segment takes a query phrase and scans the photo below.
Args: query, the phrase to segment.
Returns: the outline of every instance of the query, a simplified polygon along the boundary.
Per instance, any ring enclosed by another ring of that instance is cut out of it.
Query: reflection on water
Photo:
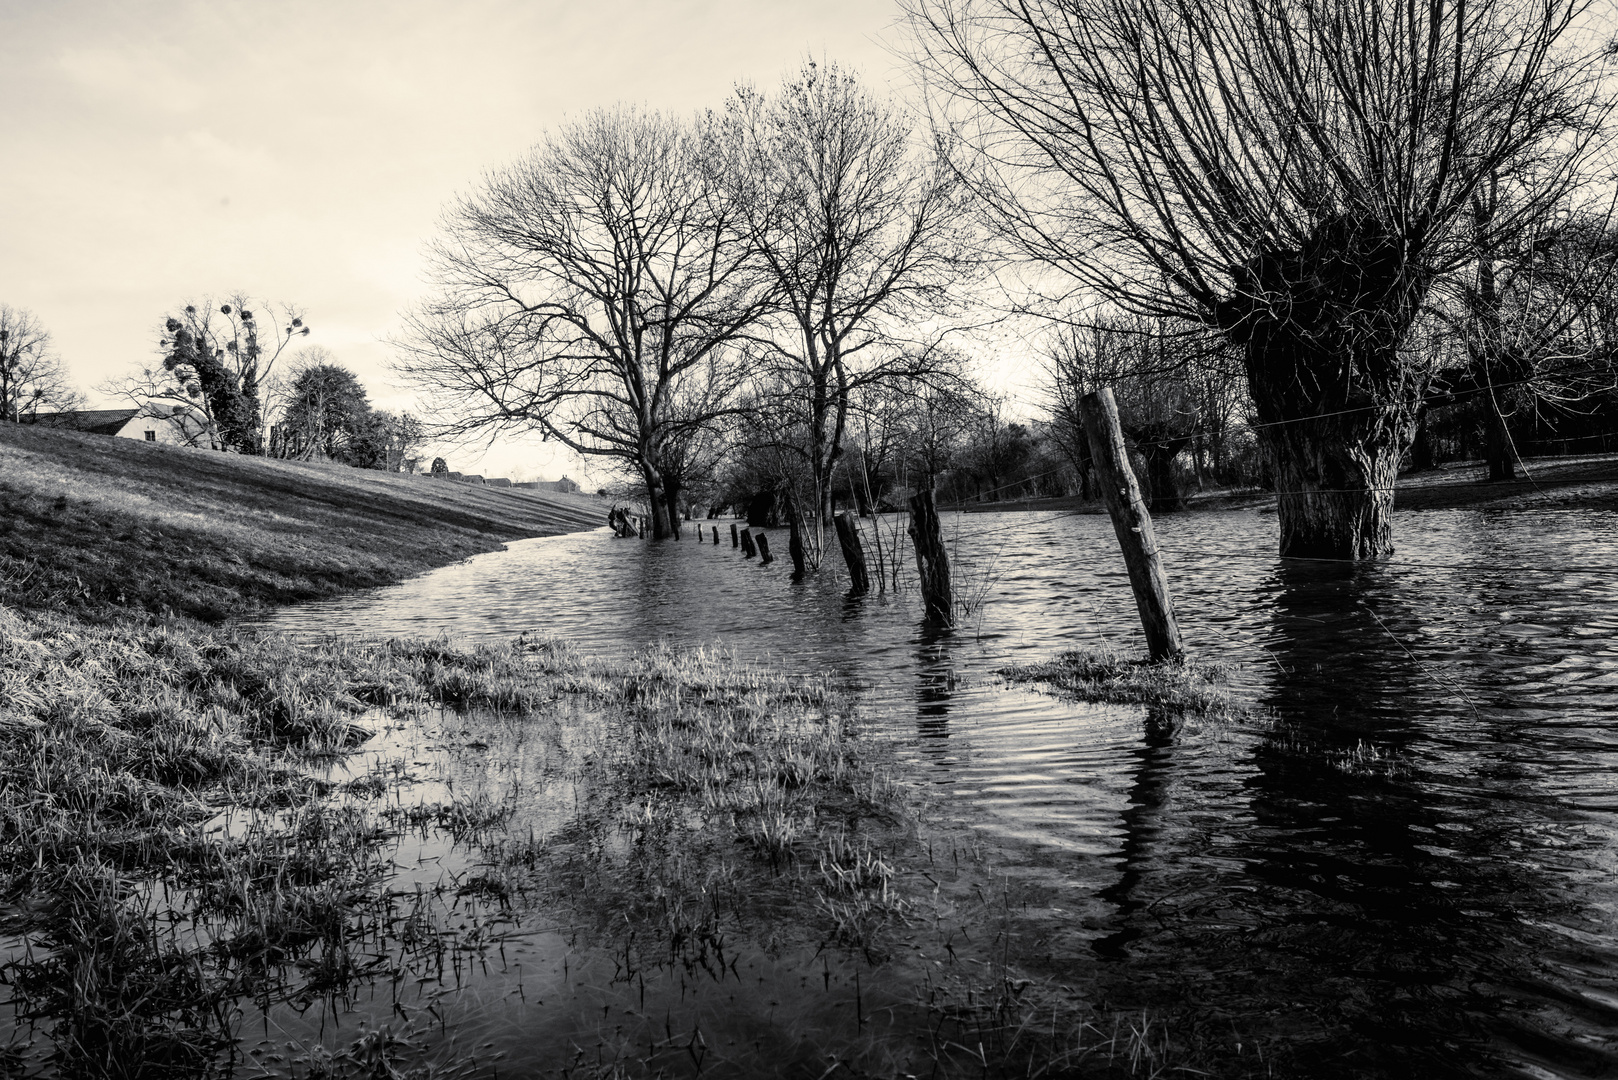
[[[267,625],[297,633],[472,637],[551,633],[612,655],[661,641],[722,646],[801,670],[830,670],[865,688],[871,720],[902,740],[905,768],[935,796],[934,833],[992,844],[1001,871],[1027,904],[1015,957],[1026,969],[1096,989],[1118,1005],[1213,1016],[1287,1044],[1292,1068],[1304,1075],[1609,1075],[1618,1070],[1618,964],[1613,921],[1618,881],[1618,709],[1618,519],[1606,513],[1404,513],[1397,518],[1398,557],[1367,568],[1275,560],[1272,518],[1246,512],[1169,517],[1158,524],[1184,634],[1197,653],[1238,663],[1238,685],[1275,715],[1272,723],[1237,730],[1175,732],[1133,710],[1067,703],[997,682],[995,669],[1103,640],[1142,651],[1124,570],[1105,518],[1052,514],[971,515],[958,522],[957,565],[996,567],[982,622],[952,634],[923,634],[910,596],[847,599],[835,575],[793,584],[779,562],[765,569],[725,546],[614,540],[604,532],[529,541],[393,588],[277,613]]]

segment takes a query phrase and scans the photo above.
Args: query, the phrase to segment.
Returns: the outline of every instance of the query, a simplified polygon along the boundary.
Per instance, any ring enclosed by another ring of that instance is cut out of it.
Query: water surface
[[[794,583],[784,559],[764,568],[723,543],[623,541],[603,531],[526,541],[395,587],[280,611],[266,625],[310,638],[327,633],[485,638],[556,634],[599,654],[620,655],[650,644],[717,645],[803,671],[832,671],[864,688],[868,722],[899,741],[904,780],[931,793],[926,840],[980,844],[1023,907],[1004,948],[1021,969],[1122,1009],[1147,1008],[1287,1051],[1287,1068],[1301,1075],[1618,1075],[1618,834],[1618,516],[1599,512],[1436,512],[1396,514],[1397,556],[1363,567],[1275,558],[1274,517],[1247,511],[1166,517],[1157,523],[1183,634],[1196,655],[1233,662],[1239,688],[1276,721],[1231,729],[1150,735],[1136,710],[1071,703],[1002,683],[996,669],[1103,642],[1138,653],[1143,644],[1110,524],[1103,517],[1050,513],[968,515],[947,522],[960,584],[985,602],[954,634],[924,633],[912,593],[849,600],[835,571]],[[502,1075],[543,1050],[527,1008],[469,1009],[505,1052]],[[806,977],[790,957],[759,979],[772,988]],[[828,971],[820,1001],[828,1010],[843,1000]],[[780,1010],[819,1008],[800,996]]]

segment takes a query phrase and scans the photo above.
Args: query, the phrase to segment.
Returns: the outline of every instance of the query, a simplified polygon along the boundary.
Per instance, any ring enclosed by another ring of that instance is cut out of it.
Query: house
[[[117,435],[130,419],[137,415],[139,409],[114,409],[110,410],[86,410],[41,414],[28,421],[40,426],[68,430],[107,435]]]
[[[144,403],[125,424],[114,433],[118,437],[139,439],[169,445],[212,447],[214,443],[212,424],[200,408],[186,401],[176,398],[153,398]]]
[[[534,490],[541,490],[563,492],[579,492],[581,489],[579,484],[564,475],[560,480],[552,482],[544,481],[530,481],[511,484],[512,487]]]
[[[82,410],[37,415],[32,422],[45,427],[135,439],[172,445],[212,447],[214,443],[212,425],[199,407],[177,398],[152,398],[138,408],[102,410]]]

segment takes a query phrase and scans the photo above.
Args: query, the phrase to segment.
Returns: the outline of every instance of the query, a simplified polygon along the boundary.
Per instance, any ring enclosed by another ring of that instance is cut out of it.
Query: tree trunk
[[[1413,473],[1432,470],[1435,463],[1427,412],[1424,408],[1419,419],[1417,428],[1410,451],[1410,469]]]
[[[1413,425],[1401,420],[1398,409],[1365,414],[1323,418],[1263,428],[1274,469],[1280,531],[1280,555],[1293,557],[1356,560],[1392,553],[1392,510],[1397,471]]]
[[[1490,482],[1496,482],[1516,480],[1514,456],[1507,422],[1492,392],[1484,399],[1485,419],[1485,452]]]
[[[805,547],[802,535],[802,516],[799,512],[795,499],[788,506],[789,520],[789,553],[793,566],[793,578],[802,578],[806,571]]]
[[[665,538],[668,534],[667,518],[664,510],[666,494],[661,474],[649,465],[642,465],[642,473],[646,488],[652,539],[657,540]]]
[[[1141,448],[1141,453],[1145,461],[1150,495],[1149,510],[1153,513],[1173,512],[1182,508],[1183,502],[1174,479],[1173,463],[1179,452],[1178,445],[1163,446],[1154,445]]]
[[[663,511],[666,515],[667,523],[667,535],[676,540],[681,538],[681,517],[678,502],[680,488],[672,482],[665,482]]]
[[[1415,255],[1424,239],[1418,228],[1387,223],[1364,211],[1325,214],[1299,249],[1266,251],[1235,270],[1235,291],[1215,305],[1214,319],[1232,340],[1243,345],[1249,387],[1276,476],[1282,556],[1354,560],[1392,553],[1391,507],[1398,465],[1412,439],[1427,380],[1400,350],[1430,284]]]

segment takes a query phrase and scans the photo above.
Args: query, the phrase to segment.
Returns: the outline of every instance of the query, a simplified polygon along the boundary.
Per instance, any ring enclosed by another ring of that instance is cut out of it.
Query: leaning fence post
[[[761,532],[755,538],[762,565],[766,565],[774,560],[770,552],[767,536]]]
[[[845,511],[834,519],[841,550],[850,575],[851,584],[850,595],[864,595],[869,592],[870,583],[863,550],[858,531],[850,512]]]
[[[1157,546],[1154,529],[1129,462],[1112,390],[1104,388],[1084,396],[1080,403],[1087,439],[1105,500],[1124,558],[1148,645],[1149,657],[1154,661],[1181,658],[1184,651]]]
[[[930,625],[946,627],[953,625],[953,605],[949,563],[942,537],[933,492],[930,486],[910,498],[911,518],[909,532],[914,544],[921,587],[925,604],[926,620]]]
[[[743,552],[744,558],[755,558],[756,550],[752,534],[750,530],[744,530],[740,533],[741,545]]]

